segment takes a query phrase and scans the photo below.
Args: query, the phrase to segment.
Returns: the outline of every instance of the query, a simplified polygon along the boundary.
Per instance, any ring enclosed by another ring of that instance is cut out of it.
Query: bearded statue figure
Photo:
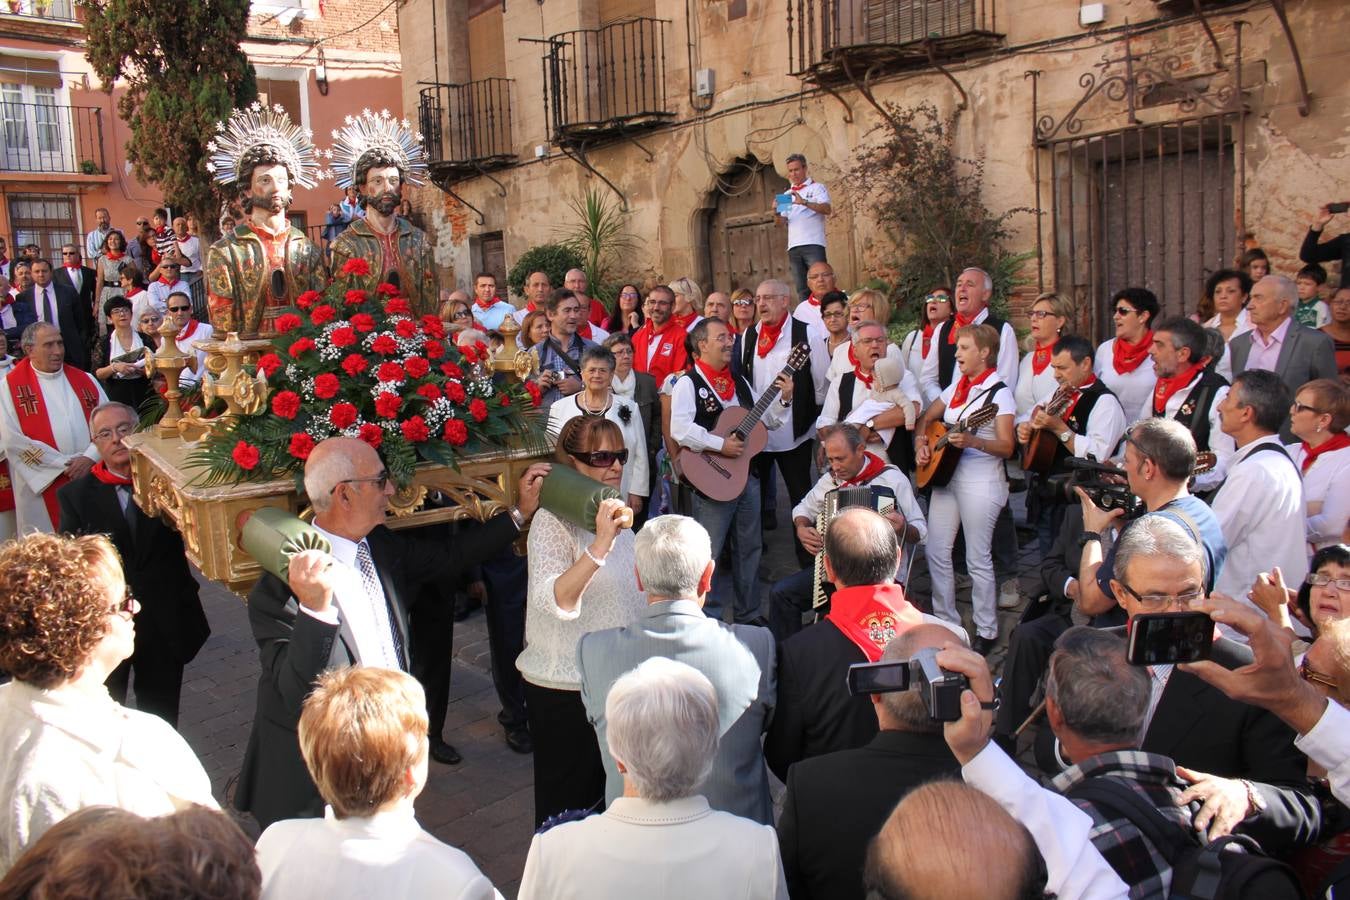
[[[255,106],[235,112],[212,147],[210,167],[219,183],[236,185],[246,219],[209,248],[206,263],[209,318],[215,332],[222,335],[234,331],[244,339],[274,336],[276,317],[306,290],[322,290],[327,282],[323,253],[302,231],[290,225],[287,215],[295,185],[311,188],[317,184],[318,156],[307,134],[292,124],[280,108]]]
[[[433,250],[424,232],[397,215],[403,184],[421,185],[426,166],[420,135],[413,135],[407,122],[394,121],[385,111],[377,114],[368,111],[356,118],[348,117],[346,128],[334,131],[335,146],[326,154],[333,160],[332,172],[339,188],[356,187],[366,217],[356,219],[333,241],[331,248],[333,272],[340,272],[348,259],[361,258],[369,263],[369,276],[352,276],[357,287],[373,292],[380,282],[394,283],[408,299],[417,315],[437,315],[439,294]]]

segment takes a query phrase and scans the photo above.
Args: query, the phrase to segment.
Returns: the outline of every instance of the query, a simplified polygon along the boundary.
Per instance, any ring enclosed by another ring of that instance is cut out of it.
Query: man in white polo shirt
[[[786,162],[787,173],[791,183],[788,192],[791,198],[791,206],[779,213],[788,223],[788,254],[793,273],[798,299],[803,300],[808,296],[807,271],[812,264],[826,261],[825,234],[825,220],[832,212],[830,196],[825,186],[808,177],[806,157],[799,153],[788,155]]]

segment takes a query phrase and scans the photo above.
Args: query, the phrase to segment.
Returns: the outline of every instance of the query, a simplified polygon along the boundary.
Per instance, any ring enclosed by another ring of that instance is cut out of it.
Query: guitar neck
[[[791,364],[783,368],[738,426],[732,433],[744,440],[759,422],[771,403],[779,396],[780,390],[777,384],[778,378],[784,375],[789,375],[795,370]]]

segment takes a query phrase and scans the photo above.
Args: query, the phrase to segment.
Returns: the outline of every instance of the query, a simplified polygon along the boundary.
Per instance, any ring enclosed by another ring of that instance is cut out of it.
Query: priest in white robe
[[[65,350],[60,330],[48,323],[37,322],[25,329],[21,341],[25,356],[0,381],[0,445],[5,449],[14,495],[17,530],[21,534],[33,531],[53,532],[60,515],[55,493],[60,486],[85,474],[100,457],[90,435],[88,420],[94,408],[108,400],[98,382],[86,372],[64,364]]]

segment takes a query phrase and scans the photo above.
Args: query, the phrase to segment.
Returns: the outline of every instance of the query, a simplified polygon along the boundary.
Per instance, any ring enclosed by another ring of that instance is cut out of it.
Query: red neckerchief
[[[980,384],[989,378],[996,370],[991,367],[972,380],[963,374],[958,382],[949,407],[959,407],[964,405],[972,387]]]
[[[1301,465],[1302,470],[1305,474],[1320,455],[1336,450],[1350,447],[1350,436],[1344,432],[1339,432],[1315,448],[1309,446],[1307,442],[1302,442],[1305,455]]]
[[[72,272],[80,271],[83,267],[80,265],[72,266],[68,265],[63,266]]]
[[[1032,366],[1034,375],[1041,375],[1050,363],[1052,356],[1052,351],[1056,342],[1053,341],[1044,346],[1037,344],[1032,355]]]
[[[133,298],[140,293],[144,292],[144,289],[134,286],[128,290],[125,295],[129,299]]]
[[[582,338],[586,340],[592,340],[592,324],[586,319],[578,328],[576,333]]]
[[[682,315],[672,315],[670,321],[676,324],[682,329],[687,330],[689,326],[698,316],[697,312],[691,311],[690,313]]]
[[[800,184],[790,186],[789,191],[795,193],[805,188],[811,181],[809,177]]]
[[[132,480],[128,477],[124,477],[108,469],[104,461],[100,461],[93,466],[90,471],[93,476],[99,481],[104,484],[118,486],[132,486]]]
[[[499,297],[494,295],[489,301],[485,302],[480,300],[475,297],[475,305],[484,310],[488,310],[499,302]]]
[[[765,358],[777,342],[785,324],[789,318],[785,316],[777,325],[771,325],[766,322],[760,322],[756,346],[756,353],[759,358]]]
[[[869,451],[864,452],[864,465],[855,476],[840,483],[838,487],[843,488],[851,487],[868,483],[877,476],[886,468],[887,462]]]
[[[1113,344],[1113,365],[1117,374],[1124,375],[1134,371],[1149,357],[1154,332],[1147,330],[1139,342],[1130,344],[1117,336]]]
[[[182,329],[176,337],[176,341],[182,341],[190,339],[200,325],[198,321],[194,319],[190,319],[188,324]]]
[[[1192,365],[1173,376],[1157,378],[1153,395],[1153,411],[1155,415],[1162,415],[1171,396],[1190,383],[1205,366],[1205,361],[1203,360]]]
[[[831,610],[825,618],[837,628],[872,662],[878,662],[892,638],[924,622],[922,614],[907,601],[902,586],[890,584],[854,586],[835,590],[831,597]]]
[[[21,433],[36,441],[55,449],[56,443],[36,371],[26,357],[19,361],[10,372],[6,380],[14,406]],[[98,389],[91,376],[70,365],[64,365],[63,370],[67,383],[78,399],[87,425],[90,413],[99,403]],[[71,480],[62,473],[41,493],[52,523],[59,523],[60,513],[56,490]]]
[[[954,317],[953,323],[949,331],[948,340],[948,344],[955,344],[957,340],[957,331],[961,328],[973,324],[979,313],[968,318],[957,312]]]
[[[853,367],[854,374],[858,381],[861,381],[869,390],[872,386],[873,380],[873,375],[863,373],[860,367],[860,362],[856,355],[851,342],[848,345],[847,355],[850,363]]]
[[[815,307],[819,307],[821,301],[816,298],[814,294],[810,294],[808,297],[806,302],[810,305]]]
[[[1092,386],[1097,380],[1096,375],[1092,375],[1081,385],[1075,389],[1072,397],[1068,405],[1060,416],[1061,421],[1067,421],[1076,406],[1084,391]]]
[[[936,327],[930,323],[923,326],[922,331],[922,355],[925,359],[929,353],[931,343],[931,339]]]
[[[696,359],[695,363],[703,377],[723,401],[730,401],[734,395],[734,384],[729,365],[719,370],[713,369],[700,359]]]
[[[106,259],[115,260],[123,259],[125,252],[123,251],[105,251],[104,255]]]
[[[527,301],[526,313],[537,311],[538,307],[536,305],[533,300]]]
[[[178,282],[174,281],[172,282],[168,280],[163,276],[156,280],[161,284],[167,287],[172,287]]]

